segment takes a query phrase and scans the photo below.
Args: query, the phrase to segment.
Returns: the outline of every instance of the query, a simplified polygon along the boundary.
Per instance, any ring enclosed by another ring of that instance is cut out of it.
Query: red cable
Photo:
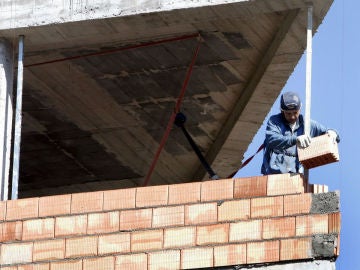
[[[123,51],[133,49],[150,46],[157,45],[164,43],[183,40],[188,39],[194,38],[199,36],[199,34],[195,33],[197,34],[193,34],[170,38],[157,41],[149,42],[135,45],[126,47],[119,48],[111,50],[104,51],[93,53],[86,54],[82,55],[78,55],[70,57],[63,58],[42,62],[32,64],[24,65],[24,67],[30,67],[42,65],[59,62],[76,59],[87,57],[91,56],[108,54],[120,51]]]
[[[241,165],[239,169],[228,176],[227,178],[232,178],[237,172],[239,170],[246,166],[255,156],[257,154],[264,148],[264,144],[262,144],[258,149],[255,154],[254,154],[250,157]]]
[[[190,79],[193,68],[194,65],[199,52],[201,40],[201,38],[199,34],[197,35],[198,39],[198,43],[193,55],[193,57],[189,67],[184,81],[182,87],[181,91],[177,99],[177,101],[173,112],[171,115],[169,120],[164,134],[158,148],[151,165],[146,176],[143,186],[147,186],[150,180],[150,178],[154,169],[161,152],[166,142],[169,135],[175,119],[177,113],[179,112],[180,108],[188,83]]]

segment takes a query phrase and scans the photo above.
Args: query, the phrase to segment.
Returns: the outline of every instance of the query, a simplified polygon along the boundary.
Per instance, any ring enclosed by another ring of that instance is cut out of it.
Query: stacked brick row
[[[319,258],[335,258],[338,254],[338,238],[340,230],[339,195],[333,192],[315,194],[305,193],[303,180],[300,175],[276,175],[181,184],[146,187],[23,199],[0,203],[0,268],[6,270],[88,270],[101,269],[108,270],[131,269],[188,269],[289,261]]]

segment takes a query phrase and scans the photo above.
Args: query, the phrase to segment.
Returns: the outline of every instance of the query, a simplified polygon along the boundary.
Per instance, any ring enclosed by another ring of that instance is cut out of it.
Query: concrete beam
[[[299,11],[297,8],[296,10],[292,10],[288,13],[275,36],[273,40],[269,46],[253,75],[249,80],[234,106],[227,119],[223,125],[214,142],[211,146],[206,155],[205,159],[211,164],[215,159],[225,142],[237,121],[251,98],[264,74],[266,70],[270,65],[272,60],[287,34],[289,29],[298,15]],[[204,169],[200,167],[199,168],[193,178],[194,179],[199,179],[203,177],[204,173]]]
[[[25,1],[21,0],[12,0],[1,4],[0,9],[0,30],[37,26],[82,21],[87,20],[100,19],[129,16],[150,13],[172,11],[170,10],[192,9],[202,7],[206,7],[234,4],[240,4],[247,7],[243,9],[235,9],[236,16],[242,15],[243,16],[250,16],[260,12],[269,12],[300,8],[306,6],[306,1],[288,0],[284,3],[280,1],[256,0],[258,1],[242,0],[179,0],[175,1],[171,0],[101,0],[83,1],[61,0]]]

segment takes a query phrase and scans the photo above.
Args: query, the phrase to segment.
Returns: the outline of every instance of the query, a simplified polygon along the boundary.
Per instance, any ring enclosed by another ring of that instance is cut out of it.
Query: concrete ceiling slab
[[[68,192],[70,187],[89,187],[93,190],[103,188],[106,181],[116,188],[143,185],[182,89],[196,48],[200,41],[200,48],[181,105],[181,110],[187,117],[186,127],[206,159],[221,178],[225,178],[240,166],[244,153],[304,51],[306,42],[307,2],[302,0],[282,1],[218,1],[173,1],[107,1],[110,5],[93,7],[84,3],[79,6],[62,6],[59,1],[45,12],[42,8],[50,3],[24,4],[23,13],[19,13],[20,1],[13,1],[12,5],[1,7],[0,14],[7,14],[0,22],[0,35],[12,42],[16,52],[17,35],[25,35],[23,118],[19,193],[20,197]],[[209,178],[180,129],[173,126],[149,181],[150,185],[186,182]],[[314,1],[314,31],[318,28],[331,4],[332,0]]]

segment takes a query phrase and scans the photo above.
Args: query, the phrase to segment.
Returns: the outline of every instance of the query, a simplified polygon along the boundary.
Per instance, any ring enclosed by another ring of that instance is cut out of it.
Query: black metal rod
[[[175,120],[175,124],[179,127],[180,127],[191,146],[198,157],[201,163],[205,169],[208,173],[211,179],[219,179],[219,178],[215,172],[212,169],[202,154],[199,148],[186,129],[184,125],[186,118],[182,113],[178,113]]]

